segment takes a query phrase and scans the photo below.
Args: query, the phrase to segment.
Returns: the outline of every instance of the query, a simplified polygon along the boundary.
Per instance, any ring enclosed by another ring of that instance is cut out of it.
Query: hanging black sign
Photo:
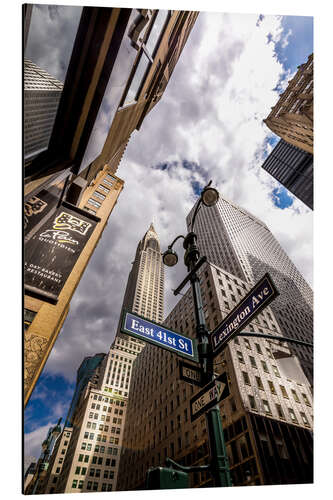
[[[27,243],[25,249],[25,289],[28,294],[36,296],[55,304],[66,281],[97,223],[100,219],[70,204],[64,202],[56,211],[38,230]]]

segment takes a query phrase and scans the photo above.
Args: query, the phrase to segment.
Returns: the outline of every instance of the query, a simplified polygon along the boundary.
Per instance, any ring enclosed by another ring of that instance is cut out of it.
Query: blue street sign
[[[141,317],[131,312],[124,311],[123,315],[121,331],[126,334],[130,335],[163,348],[171,351],[187,359],[198,362],[197,340],[186,336],[168,329],[163,326]]]
[[[241,330],[265,307],[279,294],[273,282],[268,273],[266,273],[263,277],[244,298],[228,315],[217,327],[210,335],[210,339],[214,356],[218,354],[225,346],[227,342]]]

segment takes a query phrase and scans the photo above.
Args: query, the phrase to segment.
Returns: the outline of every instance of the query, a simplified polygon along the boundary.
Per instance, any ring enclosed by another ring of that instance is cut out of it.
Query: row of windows
[[[268,400],[262,399],[261,402],[262,405],[264,410],[268,415],[272,415],[272,414]],[[255,399],[253,395],[249,395],[248,398],[249,398],[250,408],[253,410],[258,410],[257,405]],[[292,408],[288,408],[289,415],[293,423],[298,423],[298,421],[294,411]],[[285,420],[285,416],[283,412],[282,406],[278,404],[275,404],[278,414],[280,418]],[[301,417],[304,425],[308,426],[310,425],[307,417],[305,413],[304,412],[300,412]]]
[[[248,373],[244,371],[242,371],[243,379],[244,383],[248,385],[251,385],[250,379]],[[261,390],[265,390],[262,381],[260,377],[256,376],[255,378],[256,380],[257,388]],[[274,385],[273,382],[268,380],[267,382],[270,390],[271,394],[276,395],[277,395],[277,393]],[[284,398],[289,399],[288,393],[287,392],[285,386],[281,385],[279,385],[281,393]],[[297,393],[294,389],[290,389],[293,396],[295,402],[300,403],[302,403],[301,402]],[[306,394],[302,392],[302,395],[304,402],[307,406],[311,406],[308,399]]]
[[[118,406],[123,406],[125,405],[124,401],[120,401],[119,399],[114,399],[110,397],[94,394],[93,399],[95,400],[108,402],[112,404],[115,403],[117,407]],[[115,356],[118,357],[118,355]],[[112,356],[113,358],[113,355]]]
[[[106,450],[108,454],[112,454],[113,450],[111,447],[106,448],[105,446],[96,444],[94,448],[94,452],[105,453],[105,449]],[[92,443],[82,442],[81,446],[81,450],[85,450],[90,451],[92,450]],[[120,428],[118,428],[112,427],[111,432],[113,433],[120,434]]]
[[[83,487],[84,480],[79,480],[74,479],[72,483],[72,488],[74,489],[79,488],[77,489],[82,489]],[[88,490],[97,491],[98,489],[98,482],[96,482],[88,481],[87,484],[86,489]],[[112,483],[102,483],[101,491],[112,491]]]
[[[97,477],[95,478],[101,477],[101,469],[89,468],[89,476],[92,477]],[[76,466],[75,475],[86,475],[87,471],[87,467]],[[109,479],[113,479],[114,477],[114,471],[112,471],[105,469],[103,475],[104,478]],[[113,460],[111,462],[111,467],[115,467],[117,461]]]

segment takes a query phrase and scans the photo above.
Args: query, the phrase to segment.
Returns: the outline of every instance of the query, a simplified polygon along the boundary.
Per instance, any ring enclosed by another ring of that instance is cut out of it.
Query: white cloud
[[[46,438],[50,427],[55,425],[58,422],[50,422],[43,426],[39,427],[33,431],[24,435],[24,454],[27,458],[27,456],[32,456],[38,459],[41,453],[41,444]]]

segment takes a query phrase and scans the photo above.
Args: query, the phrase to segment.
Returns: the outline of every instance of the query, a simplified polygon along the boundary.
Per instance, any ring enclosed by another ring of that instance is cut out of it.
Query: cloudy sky
[[[76,370],[85,356],[107,351],[115,334],[128,275],[138,242],[153,221],[163,249],[180,233],[185,234],[185,218],[197,198],[198,186],[202,187],[211,179],[222,195],[243,207],[265,222],[308,282],[312,285],[312,242],[313,214],[307,207],[290,194],[259,167],[278,140],[262,122],[295,72],[313,50],[313,21],[311,17],[262,15],[258,13],[253,15],[201,13],[195,25],[162,99],[146,118],[139,132],[134,132],[117,174],[125,181],[125,187],[111,216],[103,236],[75,293],[67,318],[25,412],[25,454],[39,457],[41,443],[49,427],[61,416],[65,419],[75,383]],[[181,264],[165,273],[165,313],[169,312],[176,302],[172,292],[185,275],[185,267]]]

